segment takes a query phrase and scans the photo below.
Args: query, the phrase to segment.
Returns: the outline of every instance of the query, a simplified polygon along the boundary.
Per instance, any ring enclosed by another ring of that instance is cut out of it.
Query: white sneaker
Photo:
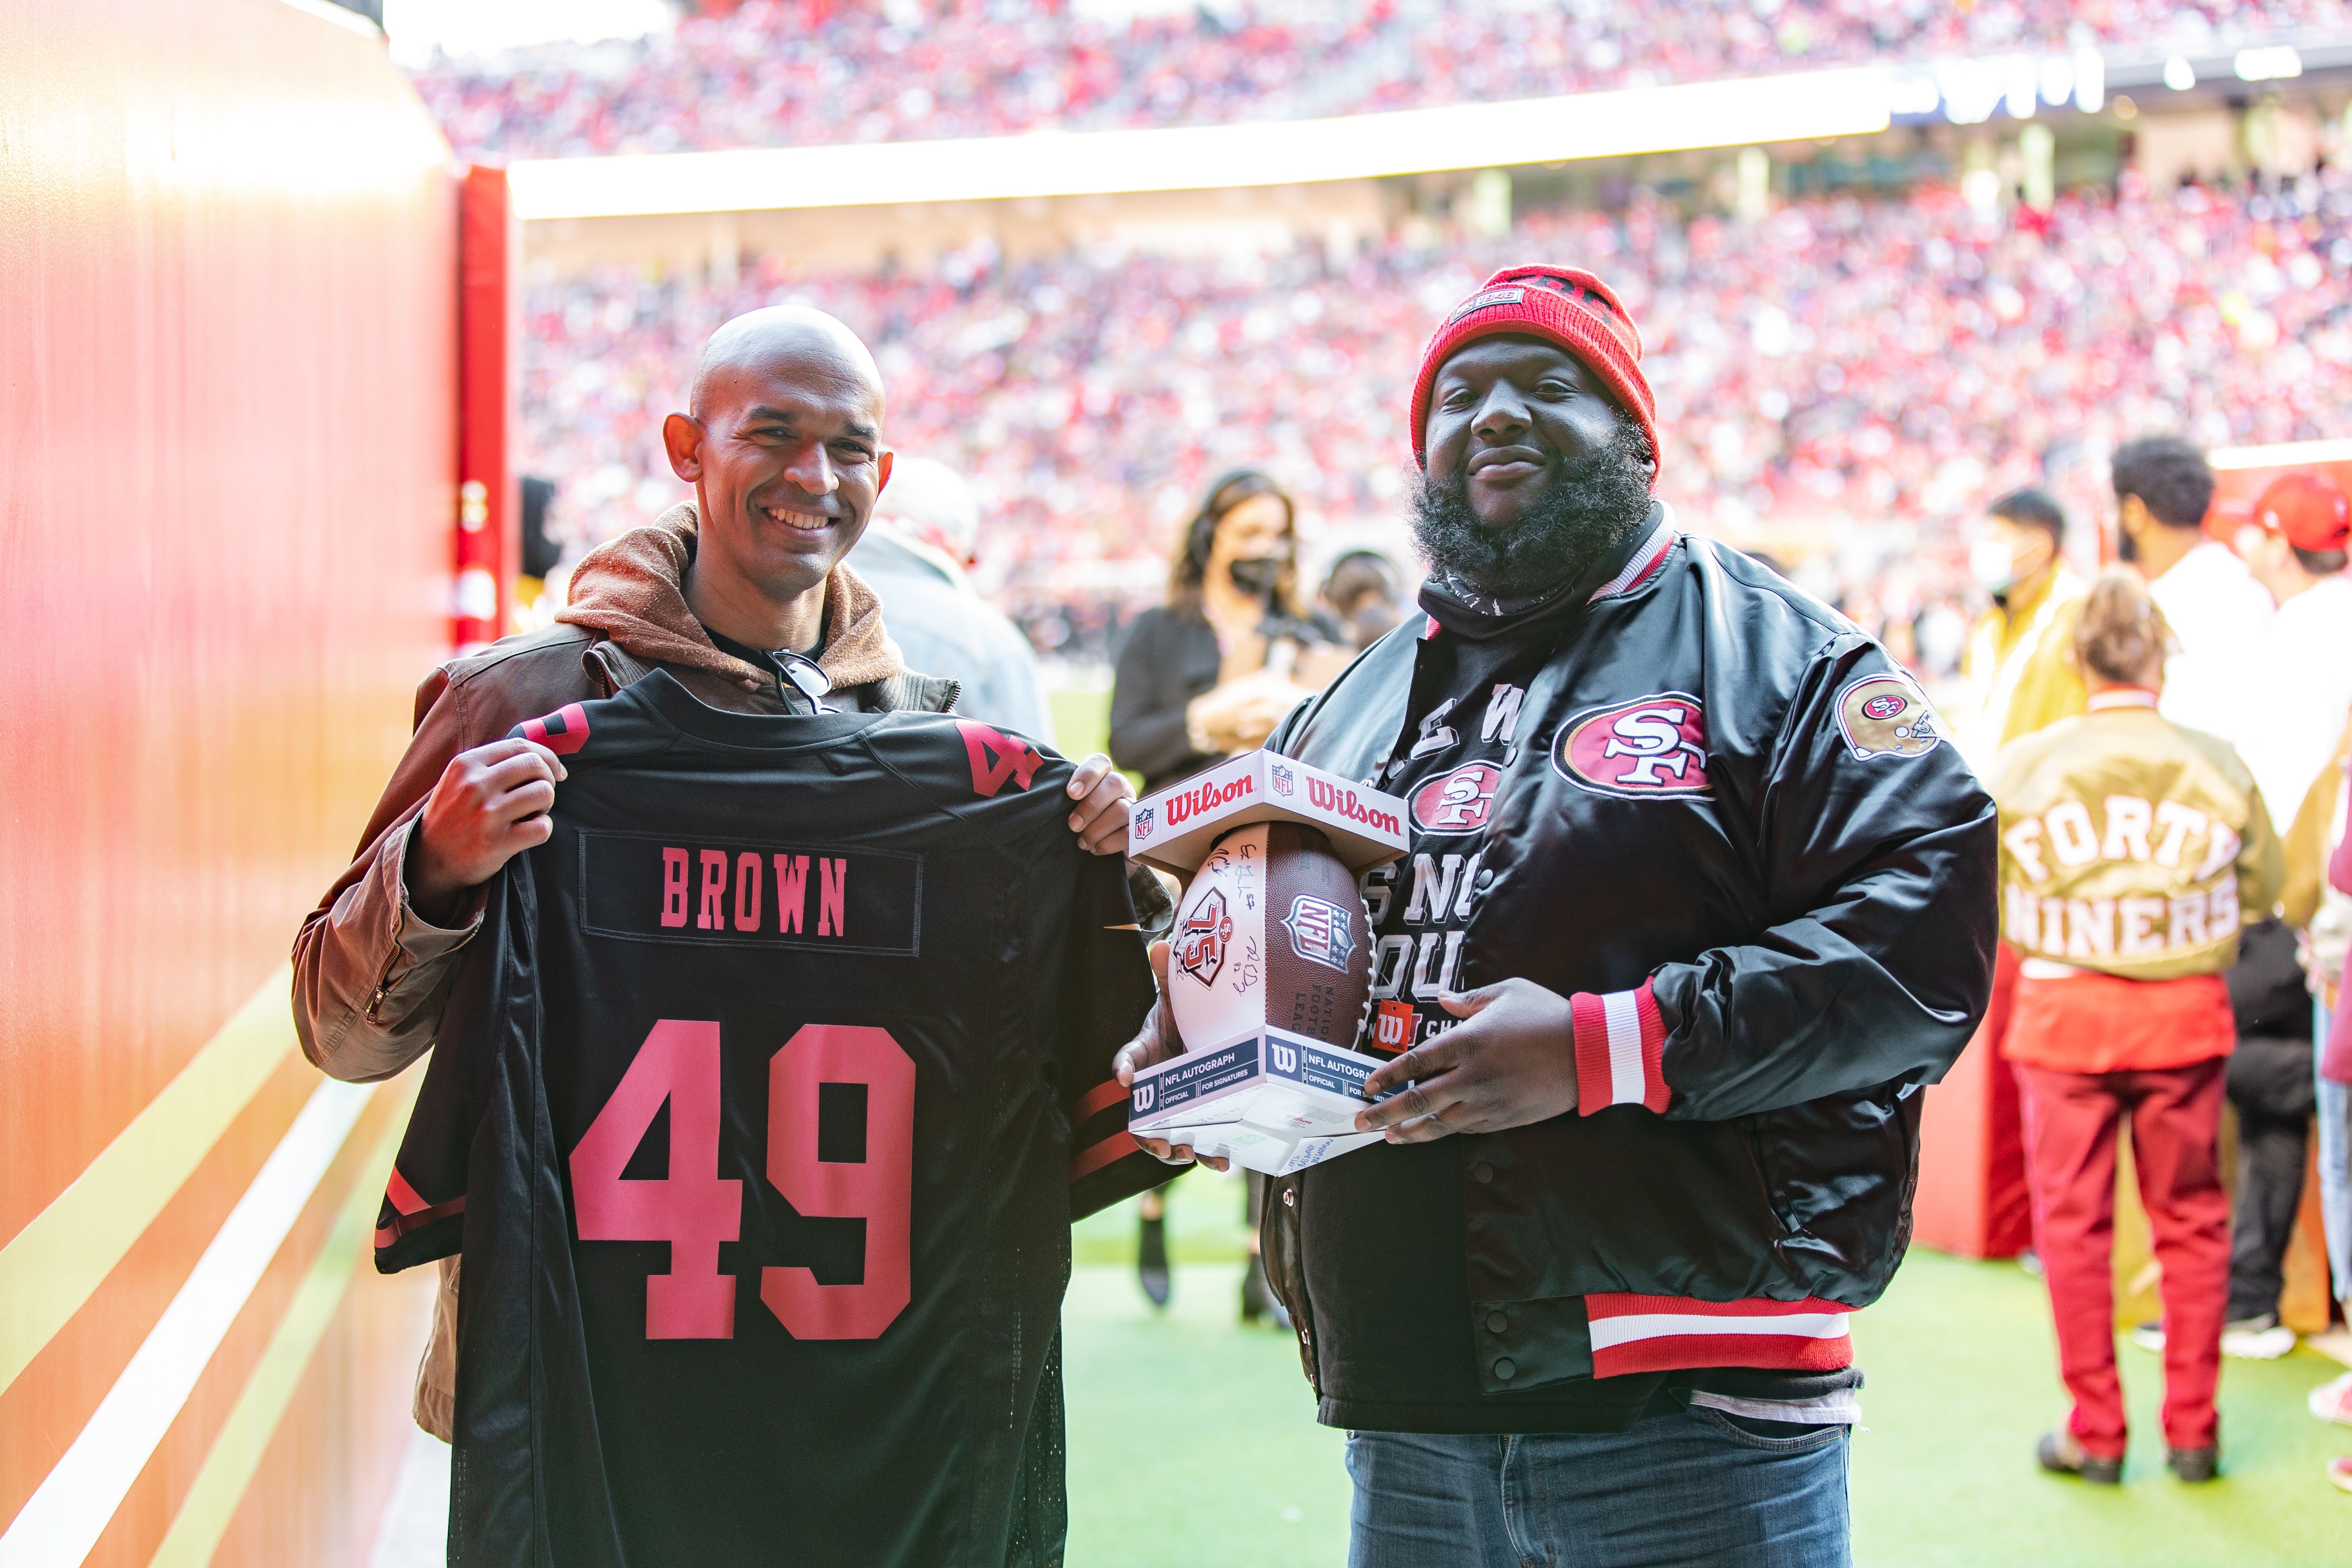
[[[2161,1321],[2137,1324],[2130,1331],[2129,1339],[2137,1347],[2152,1352],[2162,1352],[2166,1342],[2165,1330]]]
[[[2320,1420],[2352,1426],[2352,1372],[2348,1372],[2313,1390],[2307,1397],[2307,1405],[2313,1416]]]
[[[2233,1358],[2267,1361],[2280,1358],[2293,1351],[2299,1340],[2294,1331],[2273,1317],[2266,1316],[2225,1325],[2220,1342],[2221,1353]]]

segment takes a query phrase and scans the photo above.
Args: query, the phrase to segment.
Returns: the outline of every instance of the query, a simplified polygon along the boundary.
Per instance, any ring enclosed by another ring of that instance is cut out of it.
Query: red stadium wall
[[[13,679],[0,718],[0,1555],[25,1562],[331,1564],[364,1562],[405,1436],[405,1388],[424,1325],[418,1284],[375,1279],[364,1243],[408,1087],[325,1088],[294,1047],[283,962],[295,925],[341,865],[406,733],[413,682],[447,647],[456,481],[457,193],[445,146],[371,27],[315,0],[20,0],[0,11],[0,579]]]

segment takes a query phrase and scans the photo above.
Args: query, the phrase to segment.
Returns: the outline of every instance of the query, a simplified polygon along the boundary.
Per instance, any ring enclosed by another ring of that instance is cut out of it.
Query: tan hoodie
[[[362,833],[356,857],[304,922],[293,946],[293,1017],[305,1056],[332,1078],[365,1083],[392,1078],[423,1056],[437,1032],[466,944],[480,924],[478,895],[450,928],[426,923],[409,906],[403,875],[412,826],[443,772],[457,753],[504,737],[516,724],[574,702],[602,699],[656,668],[666,668],[709,705],[749,711],[788,711],[774,677],[718,649],[688,607],[682,584],[695,555],[697,515],[688,503],[591,552],[573,574],[571,605],[546,631],[509,637],[436,669],[417,689],[412,740]],[[856,710],[951,708],[955,684],[908,674],[883,624],[879,599],[844,564],[826,581],[826,637],[817,658],[839,704]],[[415,1415],[421,1426],[447,1441],[451,1429],[457,1264],[444,1263],[440,1310],[416,1386]]]

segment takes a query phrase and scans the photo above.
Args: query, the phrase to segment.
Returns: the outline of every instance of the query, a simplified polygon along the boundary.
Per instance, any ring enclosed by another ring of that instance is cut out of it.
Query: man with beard
[[[1355,1566],[1847,1563],[1846,1432],[1859,1411],[1847,1320],[1883,1291],[1905,1247],[1920,1096],[1962,1049],[1988,999],[1995,931],[1995,813],[1910,679],[1854,626],[1738,553],[1681,532],[1650,494],[1660,445],[1636,328],[1605,283],[1570,268],[1501,271],[1442,323],[1425,352],[1412,397],[1416,532],[1433,567],[1422,619],[1395,630],[1276,732],[1274,749],[1403,796],[1412,818],[1410,854],[1364,882],[1375,935],[1374,1009],[1410,1047],[1374,1075],[1359,1124],[1386,1141],[1270,1185],[1265,1215],[1266,1268],[1293,1315],[1323,1422],[1349,1429]],[[1157,1022],[1127,1049],[1129,1069],[1172,1049]]]

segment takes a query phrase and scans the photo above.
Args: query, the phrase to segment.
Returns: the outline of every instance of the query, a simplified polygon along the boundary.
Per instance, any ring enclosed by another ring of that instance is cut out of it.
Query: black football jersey
[[[1154,995],[1119,860],[1084,854],[1068,827],[1067,762],[987,726],[936,713],[751,715],[709,710],[663,673],[518,729],[566,756],[548,843],[511,861],[495,886],[395,1163],[375,1246],[386,1272],[462,1251],[450,1563],[573,1567],[1057,1563],[1064,1533],[1058,1330],[1073,1219],[1166,1178],[1124,1132],[1128,1101],[1110,1068]]]

